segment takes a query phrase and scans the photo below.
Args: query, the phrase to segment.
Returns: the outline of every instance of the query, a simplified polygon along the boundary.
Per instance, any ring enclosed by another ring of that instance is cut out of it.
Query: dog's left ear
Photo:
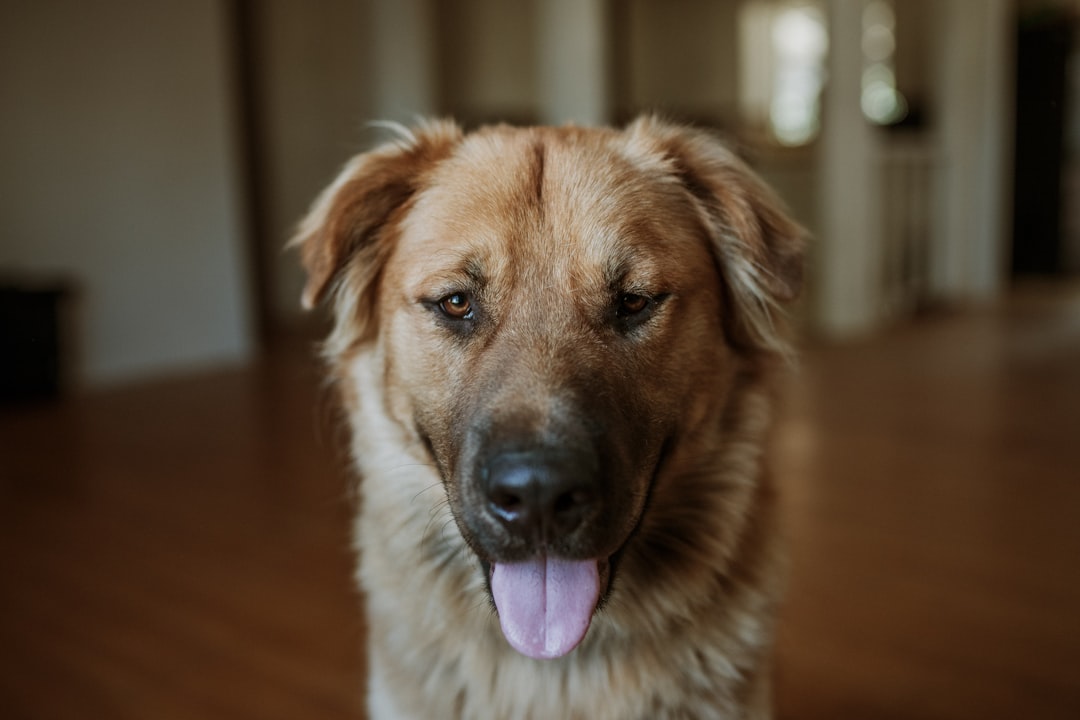
[[[794,300],[801,291],[806,232],[788,216],[781,201],[738,157],[716,138],[705,132],[663,122],[652,117],[642,117],[626,129],[630,135],[649,144],[664,155],[680,181],[700,204],[720,270],[732,300],[737,307],[739,318],[729,332],[737,345],[786,353],[786,344],[777,322],[780,306]]]

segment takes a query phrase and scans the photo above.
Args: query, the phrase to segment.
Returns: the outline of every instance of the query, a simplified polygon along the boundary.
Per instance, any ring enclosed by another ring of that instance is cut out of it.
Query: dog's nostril
[[[560,494],[556,499],[553,508],[556,516],[563,515],[579,507],[587,505],[591,500],[591,494],[584,490],[573,490]]]
[[[490,498],[493,505],[501,512],[510,515],[515,514],[521,510],[523,505],[522,499],[519,495],[505,491],[497,491],[492,493]]]

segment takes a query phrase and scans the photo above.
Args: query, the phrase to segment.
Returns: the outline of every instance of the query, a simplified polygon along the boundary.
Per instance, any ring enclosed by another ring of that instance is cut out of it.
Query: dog
[[[351,450],[360,479],[354,540],[368,621],[368,710],[371,720],[496,719],[650,720],[770,718],[770,648],[785,575],[774,488],[763,457],[777,375],[790,351],[782,310],[801,290],[804,234],[769,190],[725,145],[707,133],[646,115],[622,129],[489,126],[466,134],[450,121],[427,122],[352,160],[314,203],[294,239],[308,276],[302,300],[308,309],[327,301],[335,320],[322,349],[351,429]]]

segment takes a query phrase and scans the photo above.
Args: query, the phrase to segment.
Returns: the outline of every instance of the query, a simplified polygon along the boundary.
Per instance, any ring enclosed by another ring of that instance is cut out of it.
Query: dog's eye
[[[458,292],[449,295],[443,298],[438,302],[438,306],[442,313],[450,319],[467,320],[473,318],[473,309],[472,304],[469,298],[466,294]]]
[[[634,316],[644,311],[650,306],[651,302],[650,298],[637,294],[627,293],[621,295],[618,300],[616,311],[617,316],[624,318]]]

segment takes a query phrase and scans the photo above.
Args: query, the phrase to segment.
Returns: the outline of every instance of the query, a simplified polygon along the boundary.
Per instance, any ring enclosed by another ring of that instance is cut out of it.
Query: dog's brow
[[[456,254],[454,258],[448,258],[449,262],[427,275],[423,283],[426,286],[438,285],[440,290],[463,289],[478,290],[484,288],[487,282],[487,276],[482,261],[474,255]]]
[[[623,247],[615,254],[608,257],[604,267],[604,279],[608,287],[615,289],[622,289],[628,278],[639,268],[642,260],[632,248]]]
[[[465,276],[469,278],[470,282],[476,286],[483,286],[486,282],[486,275],[483,263],[476,256],[471,256],[464,259],[462,271]]]

